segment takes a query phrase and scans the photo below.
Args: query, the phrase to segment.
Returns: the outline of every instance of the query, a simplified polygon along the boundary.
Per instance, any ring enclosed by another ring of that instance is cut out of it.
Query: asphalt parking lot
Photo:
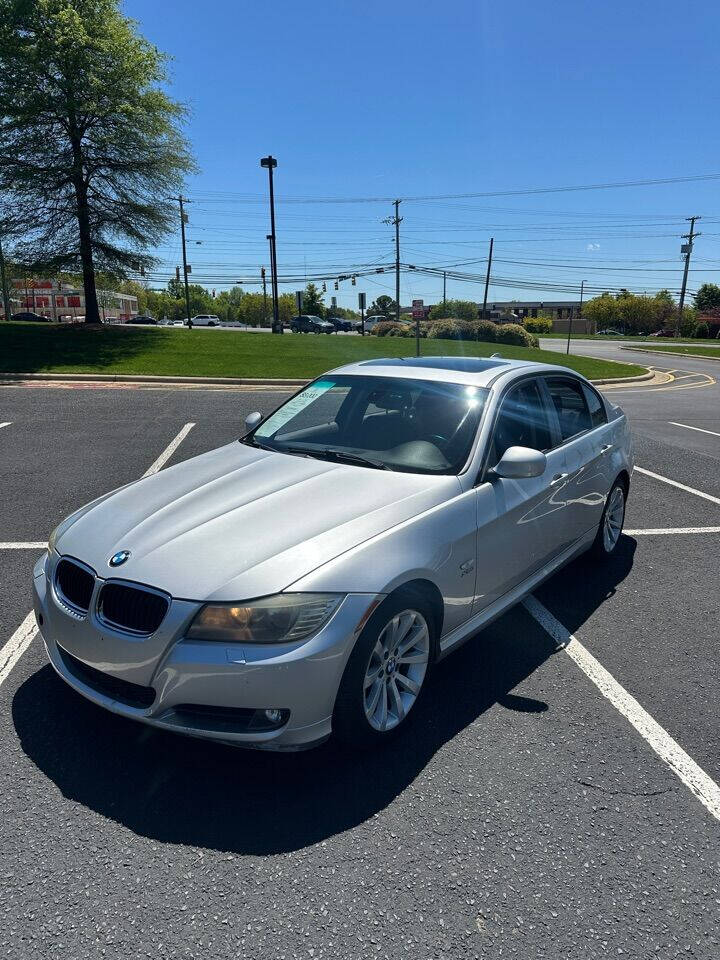
[[[543,586],[530,604],[511,611],[441,664],[407,734],[377,754],[350,755],[332,744],[298,755],[260,754],[174,737],[104,713],[57,680],[28,624],[31,569],[52,527],[74,508],[165,463],[175,463],[238,437],[246,413],[272,409],[285,395],[272,391],[0,386],[0,805],[0,953],[9,957],[374,957],[671,958],[720,956],[720,792],[718,614],[720,551],[720,392],[717,363],[675,359],[683,366],[666,387],[613,388],[632,420],[637,462],[621,548],[605,569],[582,557]]]

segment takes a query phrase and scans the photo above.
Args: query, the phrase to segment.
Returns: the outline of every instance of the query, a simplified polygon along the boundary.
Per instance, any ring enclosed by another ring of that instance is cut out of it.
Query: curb
[[[715,362],[720,361],[720,348],[718,348],[718,356],[709,356],[705,354],[693,354],[662,350],[651,348],[629,347],[621,347],[622,350],[647,353],[657,356],[667,356],[707,360]]]
[[[177,377],[146,375],[124,375],[35,373],[8,373],[0,372],[0,382],[10,380],[30,380],[68,382],[96,382],[105,383],[124,382],[144,384],[195,384],[228,385],[281,386],[298,387],[308,383],[309,379],[262,379],[215,377]]]
[[[202,377],[179,377],[148,375],[119,375],[56,373],[8,373],[0,372],[0,383],[4,381],[23,381],[28,380],[66,382],[85,382],[108,383],[122,382],[144,384],[172,384],[243,386],[276,386],[299,387],[311,382],[309,378],[256,378]],[[590,382],[598,386],[618,384],[638,383],[652,379],[656,374],[649,370],[647,373],[633,376],[592,380]]]

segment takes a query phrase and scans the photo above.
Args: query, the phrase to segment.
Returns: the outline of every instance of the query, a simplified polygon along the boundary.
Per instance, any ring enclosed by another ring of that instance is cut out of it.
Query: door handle
[[[557,473],[553,478],[550,485],[552,486],[557,485],[563,481],[568,477],[569,473]]]
[[[612,444],[606,444],[601,447],[600,453],[604,454],[612,450],[614,445]]]

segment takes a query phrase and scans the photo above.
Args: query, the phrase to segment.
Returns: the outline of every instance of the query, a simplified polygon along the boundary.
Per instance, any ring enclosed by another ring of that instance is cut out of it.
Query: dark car
[[[665,338],[674,338],[675,334],[674,330],[665,328],[649,334],[650,337]]]
[[[336,330],[333,324],[316,316],[308,315],[302,315],[292,319],[290,325],[291,332],[296,333],[324,333],[331,334]]]
[[[30,311],[16,313],[11,315],[11,319],[14,321],[47,322],[51,322],[51,318],[46,317]]]
[[[345,332],[351,332],[353,329],[353,325],[351,321],[347,319],[339,317],[328,317],[327,322],[331,323],[336,331]]]
[[[129,319],[125,321],[126,324],[141,325],[157,325],[158,321],[156,319],[146,315],[138,315]]]

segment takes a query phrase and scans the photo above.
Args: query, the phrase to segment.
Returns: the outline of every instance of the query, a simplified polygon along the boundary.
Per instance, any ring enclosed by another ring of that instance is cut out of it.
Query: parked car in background
[[[354,328],[351,320],[339,317],[328,317],[327,322],[331,323],[336,331],[343,332],[351,332]]]
[[[150,316],[146,315],[138,315],[125,321],[125,324],[140,325],[157,325],[158,321],[154,318]]]
[[[615,329],[611,328],[601,330],[597,331],[597,336],[622,336],[621,332]]]
[[[610,562],[620,541],[633,464],[630,430],[624,412],[573,370],[543,363],[479,357],[410,357],[356,362],[324,374],[268,415],[249,414],[242,438],[111,492],[71,515],[56,528],[32,575],[35,617],[55,671],[74,689],[107,710],[162,729],[259,748],[289,750],[316,745],[335,732],[352,744],[378,745],[405,723],[436,664],[572,559],[588,549],[601,564]],[[445,710],[453,710],[452,691],[446,691]]]
[[[216,315],[201,314],[193,316],[190,322],[191,322],[193,326],[205,326],[212,327],[220,325],[220,318]]]
[[[43,322],[52,322],[52,318],[43,316],[31,311],[26,311],[20,312],[11,315],[11,319],[14,321]]]
[[[365,318],[365,333],[371,333],[376,325],[394,318],[389,318],[383,315],[373,315]]]
[[[650,334],[647,336],[658,338],[674,338],[675,334],[674,330],[670,329],[661,329]]]
[[[330,334],[334,332],[335,328],[333,324],[316,316],[310,315],[301,315],[292,319],[290,325],[290,329],[292,333],[323,333]]]

